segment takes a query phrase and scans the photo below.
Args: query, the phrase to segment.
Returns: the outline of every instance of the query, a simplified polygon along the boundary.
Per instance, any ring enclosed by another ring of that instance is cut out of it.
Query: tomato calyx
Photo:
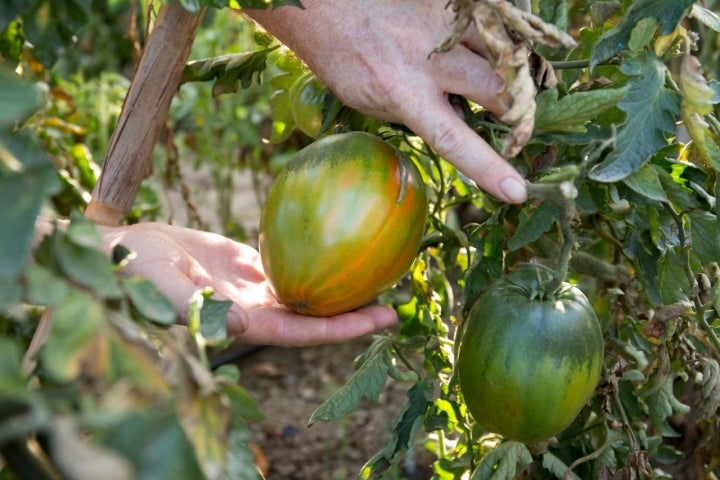
[[[571,285],[565,283],[563,278],[558,279],[559,274],[548,267],[538,264],[528,264],[518,268],[515,275],[507,277],[507,282],[511,285],[510,289],[531,300],[535,300],[547,302],[552,302],[558,299]]]

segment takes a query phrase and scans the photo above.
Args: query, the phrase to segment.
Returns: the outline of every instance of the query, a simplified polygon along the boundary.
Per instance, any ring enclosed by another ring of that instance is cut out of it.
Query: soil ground
[[[333,422],[318,422],[308,427],[308,421],[313,411],[330,395],[346,382],[354,372],[352,364],[355,357],[364,351],[368,344],[367,338],[350,343],[307,348],[286,348],[266,347],[254,352],[235,362],[241,371],[241,384],[256,398],[266,418],[252,423],[253,441],[258,450],[259,462],[268,480],[346,480],[355,478],[365,462],[386,445],[395,421],[406,402],[406,385],[390,381],[376,403],[364,402],[351,415]],[[429,465],[432,455],[418,445],[405,459],[399,469],[387,478],[414,480],[430,478]]]

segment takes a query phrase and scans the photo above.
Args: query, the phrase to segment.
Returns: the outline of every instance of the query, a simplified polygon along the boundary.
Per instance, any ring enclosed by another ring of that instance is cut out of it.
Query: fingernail
[[[508,177],[501,181],[500,186],[501,190],[510,203],[523,203],[527,198],[527,191],[525,183],[513,177]]]

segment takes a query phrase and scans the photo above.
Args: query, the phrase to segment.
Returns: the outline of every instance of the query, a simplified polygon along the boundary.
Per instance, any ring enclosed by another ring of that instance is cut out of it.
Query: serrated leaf
[[[672,428],[668,422],[669,417],[676,413],[688,413],[691,408],[677,399],[674,393],[674,379],[673,375],[668,375],[662,379],[659,388],[654,388],[644,394],[645,400],[647,404],[650,417],[655,426],[664,437],[676,437],[680,435]]]
[[[637,193],[646,197],[651,200],[662,202],[668,202],[668,198],[663,187],[658,171],[659,167],[652,164],[646,164],[638,170],[634,172],[623,180],[625,184]]]
[[[535,130],[539,132],[555,133],[559,132],[582,133],[587,131],[585,124],[610,108],[615,107],[618,103],[629,91],[629,86],[618,88],[608,88],[572,93],[564,96],[558,100],[558,89],[547,89],[536,96],[537,109],[535,119]]]
[[[364,480],[371,480],[379,478],[391,465],[396,464],[401,455],[405,453],[413,443],[415,438],[423,423],[425,413],[432,404],[432,388],[428,380],[424,379],[415,385],[407,392],[408,400],[393,429],[393,436],[382,450],[373,456],[362,468],[358,478]]]
[[[319,420],[331,421],[336,420],[352,412],[363,398],[372,402],[376,402],[385,385],[391,360],[391,342],[389,338],[378,337],[368,349],[361,362],[356,366],[357,370],[350,380],[320,405],[312,414],[308,423],[310,425]]]
[[[470,480],[512,480],[528,466],[532,461],[532,455],[526,446],[522,443],[514,441],[508,441],[500,444],[484,456],[475,470],[472,474]]]
[[[248,88],[256,77],[266,69],[268,53],[274,48],[265,48],[260,50],[227,54],[191,61],[184,68],[181,83],[215,80],[212,91],[213,97],[226,93],[233,93],[237,91],[238,83],[244,88]]]
[[[591,70],[601,63],[610,59],[627,48],[633,30],[640,21],[646,18],[656,19],[659,26],[659,34],[664,35],[671,33],[693,4],[695,0],[640,0],[633,3],[617,25],[603,33],[594,46],[591,55],[590,66]]]
[[[508,241],[507,247],[512,251],[519,249],[530,243],[535,241],[548,231],[557,219],[558,215],[558,206],[548,200],[537,206],[532,205],[524,207],[520,214],[519,224],[517,230]]]
[[[675,94],[664,87],[667,68],[653,53],[649,52],[623,63],[620,68],[623,73],[630,76],[630,90],[625,98],[618,105],[626,114],[626,119],[619,132],[614,151],[602,162],[591,171],[589,175],[592,179],[603,182],[613,182],[621,180],[642,167],[652,154],[667,144],[666,136],[675,131],[675,116],[679,110],[679,100]]]

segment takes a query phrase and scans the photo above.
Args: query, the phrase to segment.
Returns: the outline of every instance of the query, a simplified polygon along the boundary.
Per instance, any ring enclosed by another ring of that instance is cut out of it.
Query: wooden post
[[[186,11],[178,1],[163,4],[154,27],[149,36],[136,72],[130,86],[117,124],[113,132],[101,174],[85,213],[86,217],[98,224],[114,226],[121,224],[130,210],[142,180],[150,173],[153,149],[166,121],[171,102],[180,85],[183,71],[205,10],[196,14]]]

